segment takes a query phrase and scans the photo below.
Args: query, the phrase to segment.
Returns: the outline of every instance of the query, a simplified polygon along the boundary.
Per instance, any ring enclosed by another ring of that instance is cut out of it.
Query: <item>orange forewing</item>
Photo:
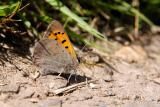
[[[46,37],[50,39],[54,39],[55,40],[64,47],[67,51],[72,57],[72,58],[77,59],[77,57],[73,47],[70,41],[68,36],[63,27],[59,22],[55,20],[55,21],[52,22],[48,28],[45,36]]]

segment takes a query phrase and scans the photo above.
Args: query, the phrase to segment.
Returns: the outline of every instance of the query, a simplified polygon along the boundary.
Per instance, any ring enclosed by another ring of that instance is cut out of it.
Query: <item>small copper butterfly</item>
[[[70,41],[68,36],[60,22],[53,20],[49,25],[45,33],[44,34],[43,38],[38,41],[35,45],[33,56],[33,63],[40,68],[41,74],[44,75],[52,73],[70,73],[70,68],[73,68],[78,65],[78,62],[76,54],[71,42]]]

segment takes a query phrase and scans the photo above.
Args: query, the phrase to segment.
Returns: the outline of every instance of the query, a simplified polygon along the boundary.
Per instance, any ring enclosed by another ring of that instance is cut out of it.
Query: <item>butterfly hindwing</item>
[[[74,62],[73,62],[71,57],[70,56],[67,51],[58,44],[57,41],[50,39],[43,39],[41,40],[35,44],[35,48],[34,52],[33,61],[35,64],[36,65],[40,68],[41,68],[41,73],[43,74],[56,73],[60,73],[64,72],[64,69],[68,66],[73,65]],[[66,74],[66,71],[65,72]]]

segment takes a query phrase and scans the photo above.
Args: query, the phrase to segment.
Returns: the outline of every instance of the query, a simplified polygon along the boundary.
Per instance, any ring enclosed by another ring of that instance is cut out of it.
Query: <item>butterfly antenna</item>
[[[87,45],[86,43],[82,48],[81,51],[83,51]],[[93,41],[93,36],[91,37],[89,37],[89,41]]]

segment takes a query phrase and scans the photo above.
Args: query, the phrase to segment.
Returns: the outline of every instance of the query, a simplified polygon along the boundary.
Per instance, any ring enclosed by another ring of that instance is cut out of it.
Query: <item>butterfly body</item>
[[[77,66],[78,62],[76,54],[71,43],[67,34],[63,28],[63,26],[57,21],[53,21],[48,27],[47,32],[46,30],[45,34],[42,39],[35,44],[35,48],[33,56],[33,60],[34,64],[40,68],[41,69],[41,73],[45,75],[47,74],[54,73],[70,73],[68,69],[68,68],[72,68],[76,66]]]

